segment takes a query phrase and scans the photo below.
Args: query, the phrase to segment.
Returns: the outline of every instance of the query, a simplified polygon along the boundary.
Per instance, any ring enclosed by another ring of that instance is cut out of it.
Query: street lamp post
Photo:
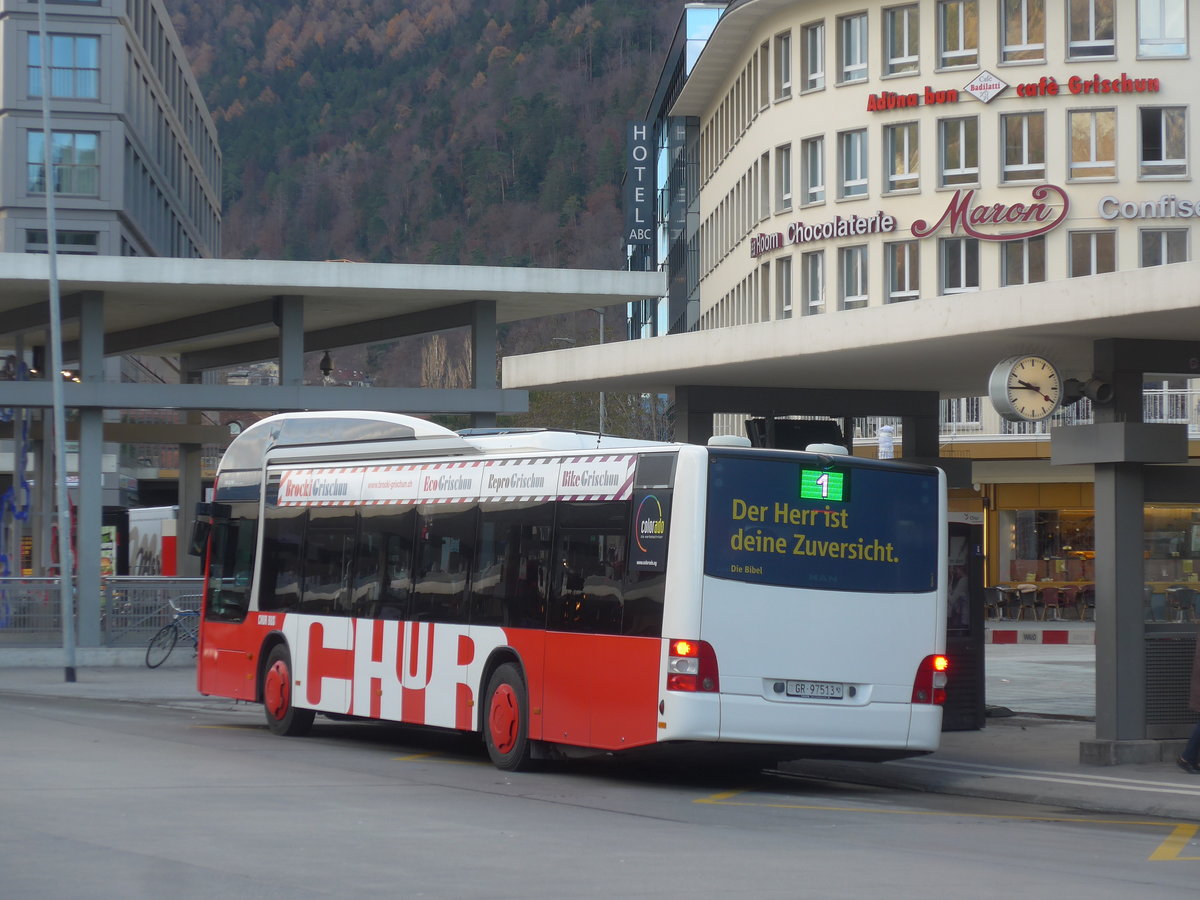
[[[606,408],[605,410],[606,398],[605,391],[601,390],[599,394],[599,433],[603,434],[605,429]],[[603,346],[605,337],[604,328],[605,318],[604,307],[592,308],[599,316],[599,344]]]
[[[73,561],[70,534],[70,516],[68,503],[65,440],[65,413],[62,371],[61,305],[57,269],[57,232],[54,198],[55,180],[50,108],[49,38],[44,0],[39,0],[38,9],[43,139],[42,160],[47,223],[50,339],[51,358],[49,370],[52,389],[52,409],[58,536],[60,593],[64,655],[64,681],[72,683],[76,682]]]

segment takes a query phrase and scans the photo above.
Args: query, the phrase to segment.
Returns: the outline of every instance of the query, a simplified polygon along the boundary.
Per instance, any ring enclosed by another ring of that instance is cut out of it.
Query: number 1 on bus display
[[[843,502],[849,499],[849,472],[835,469],[801,469],[800,486],[799,490],[800,498],[820,501]]]

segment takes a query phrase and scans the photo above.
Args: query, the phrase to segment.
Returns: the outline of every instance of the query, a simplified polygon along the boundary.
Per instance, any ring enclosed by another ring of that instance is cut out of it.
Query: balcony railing
[[[975,441],[990,440],[1047,438],[1051,428],[1074,425],[1089,424],[1093,421],[1093,402],[1085,398],[1061,410],[1049,419],[1039,422],[1011,422],[1000,417],[986,398],[974,397],[941,400],[939,433],[943,439]],[[1172,389],[1145,392],[1143,399],[1143,421],[1149,423],[1183,424],[1187,426],[1189,438],[1200,439],[1200,390]],[[871,417],[855,419],[855,438],[870,442],[877,439],[878,428],[883,425],[892,425],[899,440],[901,420],[895,417]]]

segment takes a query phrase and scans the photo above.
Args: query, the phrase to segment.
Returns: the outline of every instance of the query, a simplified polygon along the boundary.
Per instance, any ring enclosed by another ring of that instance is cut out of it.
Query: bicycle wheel
[[[158,667],[167,659],[174,647],[178,638],[178,632],[177,625],[173,622],[162,627],[151,640],[146,651],[146,665],[151,668]]]

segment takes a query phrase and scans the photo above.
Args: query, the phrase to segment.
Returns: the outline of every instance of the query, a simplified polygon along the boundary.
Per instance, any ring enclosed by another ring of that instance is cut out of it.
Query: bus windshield
[[[718,578],[790,587],[881,593],[929,592],[938,586],[939,484],[936,471],[856,462],[853,458],[799,457],[788,459],[746,453],[735,455],[710,454],[705,549],[705,574]]]

